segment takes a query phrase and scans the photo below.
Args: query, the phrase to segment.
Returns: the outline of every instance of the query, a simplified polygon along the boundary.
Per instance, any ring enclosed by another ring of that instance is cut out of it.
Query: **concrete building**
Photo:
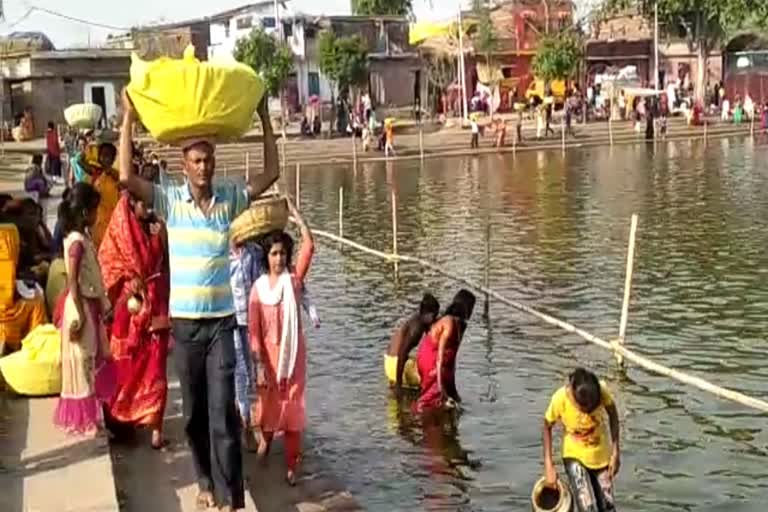
[[[210,26],[210,32],[208,53],[210,57],[232,56],[234,52],[237,40],[250,34],[254,28],[261,28],[266,32],[271,34],[278,30],[276,15],[278,15],[283,26],[283,33],[287,38],[292,32],[292,13],[288,9],[285,1],[279,1],[275,12],[275,3],[271,0],[267,0],[249,4],[213,15],[208,18]]]
[[[195,47],[195,55],[200,60],[207,60],[210,42],[210,32],[208,19],[202,18],[174,23],[154,25],[137,28],[128,33],[109,35],[105,44],[106,48],[132,50],[144,59],[149,60],[164,56],[178,58],[182,56],[185,48],[190,44]]]
[[[130,51],[121,49],[71,49],[60,50],[26,51],[5,55],[0,60],[0,71],[2,82],[3,113],[6,120],[18,116],[27,108],[31,108],[35,125],[35,135],[43,135],[47,121],[64,123],[63,110],[68,106],[75,103],[89,102],[99,104],[105,115],[104,122],[116,115],[120,92],[129,80]]]
[[[745,32],[734,37],[727,43],[723,59],[724,77],[726,96],[733,102],[737,95],[744,99],[748,94],[757,104],[763,104],[768,101],[768,37],[757,33]]]
[[[638,74],[648,85],[653,85],[655,81],[653,74],[654,63],[653,28],[644,16],[633,12],[626,12],[605,19],[601,19],[593,24],[591,37],[587,44],[587,79],[608,66],[619,67],[626,65],[637,65]],[[693,81],[698,75],[698,65],[696,53],[684,38],[684,34],[677,31],[671,32],[661,26],[659,48],[659,78],[662,86],[679,80],[681,84]],[[715,49],[710,55],[704,76],[706,83],[712,86],[722,79],[722,59],[720,49]]]

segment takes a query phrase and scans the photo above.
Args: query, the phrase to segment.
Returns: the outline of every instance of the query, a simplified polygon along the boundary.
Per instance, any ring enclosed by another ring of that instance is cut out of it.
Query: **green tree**
[[[267,92],[271,97],[276,97],[293,69],[293,54],[289,46],[283,42],[279,42],[275,37],[266,33],[260,28],[256,28],[248,35],[237,40],[234,55],[235,59],[253,68],[264,80]]]
[[[333,32],[328,30],[321,33],[319,42],[320,58],[320,69],[340,94],[346,98],[351,89],[366,84],[368,79],[368,51],[364,40],[359,35],[337,38]]]
[[[536,77],[544,80],[547,85],[554,80],[565,80],[573,77],[576,73],[582,57],[582,45],[574,34],[567,32],[562,32],[554,35],[545,35],[539,40],[537,50],[532,62],[532,68]]]
[[[353,14],[358,15],[384,15],[411,16],[413,12],[412,4],[412,0],[352,0],[351,5]]]
[[[729,29],[740,28],[747,20],[757,20],[761,28],[768,28],[768,2],[764,0],[607,0],[608,12],[616,12],[628,9],[641,12],[654,23],[654,6],[658,6],[659,23],[664,26],[667,34],[676,34],[680,28],[685,34],[690,48],[697,53],[697,76],[695,80],[695,93],[697,99],[703,99],[706,85],[706,72],[708,59],[711,52],[726,40]]]
[[[336,115],[335,109],[336,105],[334,93],[346,101],[349,97],[350,92],[355,92],[357,88],[367,84],[369,71],[368,60],[368,51],[364,40],[359,35],[338,38],[331,30],[326,30],[321,33],[319,38],[320,70],[331,83],[332,93],[333,116],[331,120],[331,127],[334,123]]]

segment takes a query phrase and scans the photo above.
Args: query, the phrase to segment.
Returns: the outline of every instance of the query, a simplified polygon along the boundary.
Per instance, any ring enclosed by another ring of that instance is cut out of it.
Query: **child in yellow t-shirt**
[[[552,427],[559,422],[563,425],[563,461],[578,512],[614,512],[613,477],[618,473],[620,465],[619,428],[617,408],[606,386],[591,372],[578,367],[569,377],[568,383],[554,393],[545,414],[543,434],[545,475],[548,485],[555,486],[557,477],[552,454]],[[610,439],[606,427],[606,413],[610,430]]]

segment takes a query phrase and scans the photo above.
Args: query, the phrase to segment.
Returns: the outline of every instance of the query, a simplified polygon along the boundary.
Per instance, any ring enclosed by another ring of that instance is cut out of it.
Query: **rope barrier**
[[[423,259],[406,255],[385,253],[322,230],[312,230],[313,234],[353,248],[370,255],[378,257],[394,263],[401,262],[407,262],[417,264],[477,290],[515,309],[536,317],[544,322],[574,334],[589,342],[611,351],[627,360],[648,371],[671,378],[722,398],[768,413],[768,402],[736,391],[713,384],[701,378],[664,366],[634,352],[619,344],[618,340],[608,341],[581,329],[565,321],[521,303],[503,296],[494,290],[483,285],[473,280],[452,274],[439,266]]]

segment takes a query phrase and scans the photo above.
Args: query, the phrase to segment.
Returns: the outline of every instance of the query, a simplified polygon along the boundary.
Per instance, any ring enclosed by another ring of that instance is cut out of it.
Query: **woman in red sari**
[[[168,315],[170,282],[167,251],[167,237],[164,225],[159,222],[143,202],[124,194],[116,207],[99,250],[99,260],[108,297],[113,307],[114,317],[110,335],[111,347],[117,370],[118,389],[109,405],[110,420],[129,425],[150,427],[152,431],[152,447],[158,449],[163,446],[162,425],[167,396],[167,383],[166,368],[169,345],[170,326]]]
[[[440,410],[447,405],[448,398],[456,402],[461,401],[456,388],[455,377],[457,353],[468,321],[472,314],[476,300],[474,294],[462,288],[456,295],[444,316],[437,321],[424,336],[419,347],[417,357],[417,365],[421,383],[420,395],[416,405],[416,410],[421,413]]]

